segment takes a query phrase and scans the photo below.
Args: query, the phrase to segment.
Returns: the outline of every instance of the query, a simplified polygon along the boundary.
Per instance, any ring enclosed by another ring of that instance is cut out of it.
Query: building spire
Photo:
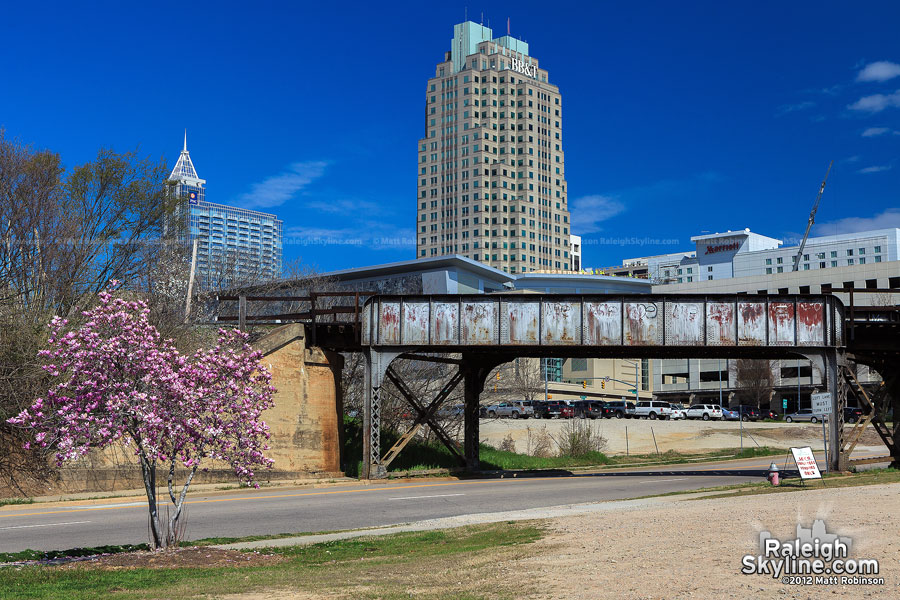
[[[189,153],[187,149],[186,134],[185,128],[183,149],[177,162],[172,172],[169,177],[170,180],[186,182],[195,185],[206,184],[205,180],[200,179],[193,164]]]

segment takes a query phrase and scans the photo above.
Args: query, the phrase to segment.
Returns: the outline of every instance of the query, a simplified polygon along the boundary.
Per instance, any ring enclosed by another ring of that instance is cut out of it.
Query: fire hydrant
[[[769,468],[767,478],[771,485],[775,486],[779,486],[779,469],[776,464],[772,462]]]

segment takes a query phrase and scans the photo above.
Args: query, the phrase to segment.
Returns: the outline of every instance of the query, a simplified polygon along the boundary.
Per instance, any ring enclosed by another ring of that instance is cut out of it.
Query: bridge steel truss
[[[762,359],[807,358],[819,370],[828,390],[833,392],[828,466],[834,470],[847,468],[847,458],[858,438],[844,440],[843,411],[848,395],[856,394],[859,386],[850,385],[847,367],[843,303],[832,295],[789,295],[779,296],[659,294],[649,295],[587,295],[495,294],[464,296],[373,296],[366,301],[361,312],[361,348],[366,360],[362,478],[384,478],[388,465],[422,426],[427,424],[468,470],[478,470],[479,398],[491,370],[518,357],[588,358],[745,358]],[[404,382],[390,364],[398,357],[445,362],[458,368],[434,399],[417,398],[409,382]],[[383,385],[389,380],[418,413],[411,427],[385,455],[381,455],[380,420]],[[455,441],[440,426],[434,414],[461,382],[464,392],[464,441],[461,454]],[[879,430],[886,442],[900,431],[888,432]],[[888,445],[897,460],[896,447]]]

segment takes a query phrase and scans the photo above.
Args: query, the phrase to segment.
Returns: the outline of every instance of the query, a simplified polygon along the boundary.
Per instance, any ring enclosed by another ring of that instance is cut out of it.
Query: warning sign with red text
[[[796,465],[802,479],[811,479],[822,478],[815,458],[813,452],[810,447],[794,448],[792,446],[791,450]]]

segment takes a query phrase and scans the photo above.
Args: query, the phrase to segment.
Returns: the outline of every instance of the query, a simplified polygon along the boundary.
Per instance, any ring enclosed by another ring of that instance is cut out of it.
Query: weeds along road
[[[330,531],[392,525],[442,517],[555,506],[628,498],[751,481],[762,481],[773,457],[724,462],[700,463],[574,474],[569,476],[511,477],[496,479],[444,480],[425,479],[400,483],[348,484],[296,489],[241,490],[191,495],[186,503],[187,539],[214,537],[237,537],[264,534]],[[0,507],[0,552],[12,552],[26,549],[47,550],[115,544],[133,544],[147,542],[147,502],[131,498]]]

